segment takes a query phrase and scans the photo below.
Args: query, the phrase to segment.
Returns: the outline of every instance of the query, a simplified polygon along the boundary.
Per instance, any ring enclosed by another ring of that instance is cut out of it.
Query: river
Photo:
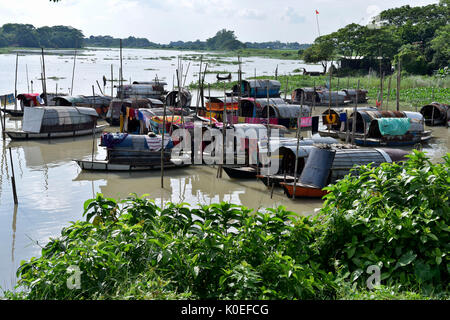
[[[262,182],[230,179],[224,172],[222,179],[216,179],[216,168],[207,166],[175,169],[166,171],[164,189],[160,189],[160,172],[104,173],[82,172],[73,159],[91,158],[92,154],[92,137],[84,137],[52,140],[13,142],[0,140],[0,242],[0,288],[12,290],[17,280],[15,274],[21,260],[27,260],[34,256],[39,256],[41,248],[52,237],[57,237],[63,227],[68,226],[71,221],[82,219],[83,203],[99,192],[108,197],[127,197],[130,193],[147,194],[159,205],[169,202],[186,202],[193,206],[226,201],[257,209],[285,205],[287,209],[303,215],[312,215],[323,205],[321,200],[308,199],[296,200],[288,199],[280,189],[275,189],[271,199],[269,191]],[[162,50],[148,50],[124,49],[124,78],[151,81],[157,74],[160,79],[166,79],[170,89],[178,55],[194,53]],[[84,51],[85,56],[78,56],[75,70],[74,93],[90,95],[97,79],[103,88],[102,75],[109,77],[111,61],[117,70],[119,63],[117,49]],[[58,77],[58,80],[47,80],[48,91],[58,83],[59,92],[67,93],[70,87],[73,64],[73,57],[68,55],[48,55],[45,59],[47,77]],[[253,75],[255,67],[258,74],[272,74],[277,66],[279,74],[287,73],[303,65],[292,61],[252,57],[243,59],[243,71]],[[39,69],[39,55],[28,54],[19,56],[18,93],[27,92],[26,68],[29,80],[33,79],[35,92],[40,92]],[[434,161],[438,161],[450,150],[449,129],[434,127],[432,132],[435,137],[425,149]],[[0,94],[14,92],[15,55],[0,55]],[[19,205],[14,207],[11,183],[11,165],[7,148],[11,148]],[[105,158],[105,152],[100,146],[98,137],[94,145],[94,158],[101,159]],[[196,66],[191,63],[185,82],[195,81]],[[7,118],[7,128],[21,128],[21,120]],[[213,70],[237,70],[237,65],[218,65]],[[307,66],[311,70],[320,70],[320,66]],[[170,57],[166,59],[154,60],[143,58]],[[322,112],[321,108],[316,108],[315,114]],[[207,77],[216,77],[213,73]],[[150,71],[146,68],[159,69]],[[105,91],[110,92],[107,85]]]

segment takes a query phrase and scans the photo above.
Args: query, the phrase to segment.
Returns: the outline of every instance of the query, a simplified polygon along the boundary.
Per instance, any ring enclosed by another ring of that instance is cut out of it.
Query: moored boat
[[[16,140],[41,139],[48,139],[68,137],[73,137],[97,133],[102,131],[107,125],[97,125],[97,115],[96,111],[90,108],[76,107],[54,107],[42,106],[40,107],[25,107],[22,128],[21,130],[6,130],[5,132],[11,139]]]
[[[100,146],[105,147],[107,151],[107,155],[105,160],[89,159],[80,159],[74,160],[83,170],[102,171],[140,171],[161,169],[161,158],[162,136],[151,133],[148,135],[137,135],[122,133],[104,133],[101,138],[101,142]],[[164,168],[173,168],[186,166],[190,164],[190,157],[182,157],[172,158],[172,153],[173,143],[171,137],[165,136],[164,139],[163,164]]]

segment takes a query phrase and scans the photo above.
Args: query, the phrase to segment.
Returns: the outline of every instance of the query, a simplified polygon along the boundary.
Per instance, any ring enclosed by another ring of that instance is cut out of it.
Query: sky
[[[58,4],[45,0],[0,0],[0,25],[7,23],[28,23],[36,27],[60,25],[68,25],[81,30],[86,37],[93,35],[109,35],[119,38],[125,38],[129,36],[143,37],[157,43],[167,43],[180,40],[186,41],[205,40],[213,36],[221,29],[233,30],[240,41],[258,42],[271,41],[312,43],[317,36],[330,33],[351,23],[367,24],[371,18],[383,10],[404,5],[419,6],[440,2],[436,0],[271,0],[95,0],[62,0]],[[319,13],[316,17],[316,9]]]

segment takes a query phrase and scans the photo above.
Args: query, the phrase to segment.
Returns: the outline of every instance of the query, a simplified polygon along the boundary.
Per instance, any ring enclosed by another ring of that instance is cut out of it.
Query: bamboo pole
[[[294,178],[293,193],[292,198],[295,199],[297,181],[298,173],[297,175],[298,165],[298,157],[299,143],[301,139],[301,121],[304,98],[304,95],[302,95],[301,100],[301,106],[300,113],[297,120],[297,137],[296,152],[295,157],[294,174]]]
[[[166,118],[166,103],[164,103],[163,120],[162,134],[161,151],[161,188],[164,188],[164,140],[165,136]],[[173,121],[173,116],[172,118],[172,123]]]
[[[73,90],[74,80],[75,70],[76,60],[77,54],[77,50],[75,50],[74,55],[74,61],[72,73],[72,77],[71,88],[70,95],[73,95]]]
[[[286,79],[286,86],[284,100],[288,99],[287,98],[288,86],[288,82],[289,78],[287,76]]]
[[[332,69],[330,66],[329,73],[330,71],[329,80],[329,102],[328,111],[328,115],[331,115],[331,103],[332,91],[331,93],[332,87]],[[331,126],[332,125],[327,124],[328,129],[328,133],[330,132]]]
[[[18,53],[16,53],[16,59],[15,76],[15,85],[14,102],[14,110],[17,110],[17,80],[18,64]]]
[[[103,91],[102,90],[98,81],[97,79],[96,82],[100,92],[101,92],[102,95],[104,95]]]
[[[356,125],[357,113],[358,96],[358,92],[360,85],[360,80],[358,79],[357,89],[356,94],[355,104],[354,108],[352,126],[352,144],[355,144]]]
[[[92,130],[92,140],[93,138],[92,145],[92,154],[91,161],[92,163],[94,162],[94,158],[95,140],[95,134],[96,122],[95,120]],[[94,85],[92,85],[92,89],[94,101],[94,111],[95,109],[95,92]],[[93,167],[93,164],[92,165]]]
[[[120,39],[120,73],[119,78],[120,92],[121,92],[120,97],[123,103],[123,63],[122,46],[122,39]]]
[[[48,100],[46,86],[46,79],[45,66],[44,49],[42,48],[41,47],[42,59],[43,76],[44,90],[45,104],[48,105]]]
[[[7,148],[9,149],[9,151],[11,166],[12,173],[11,177],[12,187],[14,202],[17,206],[18,202],[18,199],[16,189],[15,177],[14,173],[14,169],[12,155],[11,148]]]
[[[399,59],[398,65],[397,76],[397,80],[396,105],[396,110],[399,111],[400,111],[400,104],[399,97],[400,93],[401,77],[401,60]]]
[[[4,104],[3,113],[2,132],[3,140],[7,139],[6,138],[5,129],[6,131],[6,94],[4,97]]]
[[[267,103],[267,138],[268,136],[267,145],[267,155],[270,162],[270,124],[269,126],[270,120],[270,106],[269,87],[269,80],[267,80],[266,85]],[[269,187],[269,163],[268,165],[267,184]]]
[[[386,111],[388,111],[388,110],[389,106],[388,108],[390,97],[391,90],[391,86],[392,74],[389,78],[388,85],[387,101],[386,102]]]
[[[30,91],[29,81],[28,72],[27,63],[26,65],[26,71],[27,83],[27,87],[28,93],[32,93]]]
[[[6,115],[4,112],[0,112],[0,121],[2,128],[2,135],[4,141],[5,139],[5,135],[4,120],[3,120]],[[6,94],[4,100],[6,106]]]
[[[380,76],[381,76],[380,83],[380,89],[381,95],[380,104],[381,102],[380,106],[380,110],[383,110],[383,103],[384,87],[384,72],[382,72]]]
[[[114,86],[113,71],[113,64],[111,64],[111,96],[113,99],[113,90]]]

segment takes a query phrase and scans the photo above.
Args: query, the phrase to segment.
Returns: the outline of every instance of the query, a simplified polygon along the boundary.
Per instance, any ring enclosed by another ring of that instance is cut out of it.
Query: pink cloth
[[[301,120],[300,125],[300,127],[311,127],[312,125],[312,117],[303,117],[299,120]]]

